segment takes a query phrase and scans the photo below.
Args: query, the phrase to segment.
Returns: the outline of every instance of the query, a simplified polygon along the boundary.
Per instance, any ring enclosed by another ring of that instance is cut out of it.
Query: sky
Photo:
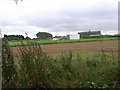
[[[91,31],[96,31],[100,30],[102,33],[103,34],[117,34],[118,32],[118,4],[119,0],[24,0],[17,3],[19,4],[15,4],[14,0],[0,0],[0,28],[2,32],[2,35],[6,34],[9,35],[22,35],[26,36],[25,33],[26,32],[30,38],[36,38],[36,33],[41,32],[48,32],[52,34],[54,35],[52,36],[59,35],[78,34],[78,32]]]

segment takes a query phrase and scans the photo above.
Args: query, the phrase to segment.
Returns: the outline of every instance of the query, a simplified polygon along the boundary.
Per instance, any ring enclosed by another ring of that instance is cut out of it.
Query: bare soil
[[[104,41],[90,42],[78,43],[74,43],[60,44],[53,44],[45,45],[41,45],[42,49],[49,55],[52,55],[61,53],[70,51],[75,52],[101,52],[103,50],[107,53],[115,55],[118,55],[118,52],[120,52],[118,49],[118,40],[113,40],[109,41]],[[17,48],[19,47],[12,47],[13,54],[16,56],[18,53]]]

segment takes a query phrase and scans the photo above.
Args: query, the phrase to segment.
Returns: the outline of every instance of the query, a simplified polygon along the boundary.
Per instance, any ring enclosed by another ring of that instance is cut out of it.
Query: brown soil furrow
[[[104,51],[110,53],[110,52],[114,54],[114,55],[118,55],[118,40],[112,40],[114,41],[110,40],[112,41],[102,41],[92,42],[78,43],[74,43],[60,44],[53,44],[45,45],[41,45],[42,49],[49,55],[57,54],[59,53],[71,51],[74,52],[99,52],[103,50],[106,50]],[[13,47],[11,48],[15,57],[17,57],[15,56],[19,54],[18,53],[17,48],[19,47]]]

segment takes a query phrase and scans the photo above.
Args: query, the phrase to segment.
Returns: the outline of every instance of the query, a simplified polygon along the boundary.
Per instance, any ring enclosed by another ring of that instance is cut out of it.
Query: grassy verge
[[[58,40],[54,41],[56,40],[42,41],[43,40],[39,41],[32,41],[32,43],[26,41],[20,42],[9,42],[8,45],[12,47],[23,46],[27,46],[31,45],[35,43],[39,45],[53,44],[57,44],[70,43],[77,43],[88,42],[101,41],[114,40],[120,40],[120,38],[113,37],[115,38],[101,38],[89,39],[85,39],[71,40]]]
[[[64,54],[52,57],[52,59],[50,65],[55,68],[50,68],[49,71],[51,71],[50,75],[51,81],[50,83],[52,87],[57,88],[63,87],[64,88],[112,88],[116,87],[116,86],[118,82],[118,70],[116,69],[120,68],[118,66],[118,57],[106,55],[103,51],[102,53],[74,53],[76,54],[70,53]]]
[[[3,83],[3,88],[51,88],[113,88],[120,87],[119,83],[120,83],[118,80],[120,80],[119,75],[120,68],[118,64],[119,57],[115,56],[111,56],[104,53],[105,52],[99,53],[74,53],[70,52],[61,54],[60,55],[48,56],[42,51],[41,47],[37,45],[33,45],[32,47],[20,47],[19,50],[20,58],[14,59],[10,50],[9,46],[4,46],[3,49],[3,58],[2,63],[3,61],[3,80],[2,85]]]

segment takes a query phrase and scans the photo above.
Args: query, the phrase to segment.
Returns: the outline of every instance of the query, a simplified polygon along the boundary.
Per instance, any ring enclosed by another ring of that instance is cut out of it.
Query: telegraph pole
[[[23,0],[14,0],[17,5],[18,3],[18,1],[21,1],[22,3]]]
[[[28,37],[28,35],[25,31],[26,37]]]

